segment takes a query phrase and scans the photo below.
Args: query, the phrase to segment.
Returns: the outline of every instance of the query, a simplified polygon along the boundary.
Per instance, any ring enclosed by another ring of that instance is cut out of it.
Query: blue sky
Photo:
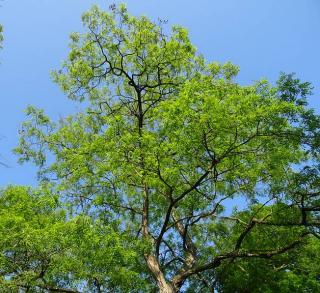
[[[80,16],[93,4],[97,4],[102,8],[106,8],[113,3],[125,2],[132,13],[136,15],[144,14],[153,19],[168,19],[169,25],[179,24],[188,28],[193,42],[201,53],[209,60],[222,62],[230,61],[240,66],[239,82],[246,84],[262,78],[267,78],[274,83],[280,71],[295,72],[302,79],[312,82],[315,87],[314,94],[309,103],[320,111],[320,80],[319,76],[320,60],[320,0],[199,0],[129,0],[125,1],[53,0],[2,0],[0,10],[0,23],[4,24],[5,36],[4,48],[0,53],[0,107],[1,111],[0,120],[0,148],[1,160],[11,168],[0,167],[0,186],[10,184],[35,184],[35,168],[30,164],[21,166],[16,163],[17,159],[10,150],[18,143],[18,129],[25,117],[23,111],[30,104],[43,108],[54,119],[65,116],[78,110],[80,106],[66,99],[55,84],[50,80],[50,70],[58,68],[68,52],[68,37],[71,32],[82,30]]]

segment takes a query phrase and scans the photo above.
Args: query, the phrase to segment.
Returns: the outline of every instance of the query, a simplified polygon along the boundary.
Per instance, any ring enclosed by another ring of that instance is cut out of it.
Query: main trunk
[[[160,293],[174,293],[178,292],[165,278],[162,272],[161,272],[159,264],[155,256],[153,255],[148,255],[146,256],[145,256],[148,267],[151,272],[157,283],[158,288]]]
[[[158,260],[153,254],[146,254],[145,258],[149,269],[156,281],[160,293],[176,293],[177,291],[166,279],[160,268]],[[143,180],[142,184],[144,187],[144,192],[143,196],[144,200],[143,206],[142,221],[142,233],[145,238],[148,239],[150,238],[148,227],[149,213],[149,189],[145,181]],[[139,137],[142,138],[143,130],[143,124],[144,118],[143,107],[142,102],[141,91],[134,87],[137,93],[138,101],[138,129]],[[145,171],[144,155],[142,151],[140,155],[140,160],[141,170]],[[139,147],[141,150],[141,143],[139,140]]]

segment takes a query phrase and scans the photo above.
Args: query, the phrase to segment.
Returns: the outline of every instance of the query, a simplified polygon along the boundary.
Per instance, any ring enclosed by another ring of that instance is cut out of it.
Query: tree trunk
[[[160,269],[160,267],[158,261],[154,255],[147,255],[145,256],[148,267],[155,279],[157,283],[158,288],[160,293],[174,293],[178,292],[165,278],[163,274]]]

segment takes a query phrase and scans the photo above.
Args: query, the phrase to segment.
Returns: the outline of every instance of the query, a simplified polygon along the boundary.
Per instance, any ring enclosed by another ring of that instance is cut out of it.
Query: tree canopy
[[[36,190],[24,187],[18,187],[10,186],[0,193],[0,231],[2,236],[0,243],[1,250],[0,267],[0,288],[2,292],[15,292],[19,289],[23,292],[81,292],[94,292],[103,286],[104,290],[115,292],[129,291],[130,286],[143,286],[143,280],[139,281],[137,270],[139,266],[137,262],[138,254],[140,248],[130,244],[129,236],[126,232],[121,233],[116,225],[107,225],[100,220],[95,220],[83,215],[68,219],[66,212],[59,203],[57,197],[52,195],[46,187]]]
[[[70,53],[62,68],[53,73],[53,78],[70,99],[83,103],[84,110],[54,122],[42,110],[30,106],[26,112],[29,118],[22,126],[19,146],[15,150],[21,162],[32,161],[39,166],[39,188],[35,190],[12,186],[1,192],[0,228],[6,237],[0,240],[1,252],[1,286],[10,292],[11,288],[34,292],[155,292],[277,292],[311,292],[320,288],[318,267],[311,258],[317,257],[319,225],[319,117],[306,103],[313,87],[307,82],[302,82],[292,74],[282,74],[274,87],[264,79],[248,86],[235,82],[239,67],[226,63],[208,62],[191,43],[186,29],[176,25],[169,30],[162,21],[156,23],[143,16],[131,17],[124,5],[110,7],[110,13],[94,7],[82,16],[86,32],[71,34]]]

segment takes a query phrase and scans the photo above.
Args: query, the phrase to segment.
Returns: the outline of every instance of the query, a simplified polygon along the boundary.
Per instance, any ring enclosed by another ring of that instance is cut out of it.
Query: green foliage
[[[280,98],[285,101],[294,102],[298,105],[307,105],[307,101],[306,100],[308,96],[312,93],[312,85],[308,82],[301,82],[299,78],[294,78],[294,74],[289,74],[281,73],[278,81],[277,82],[277,86],[279,90],[280,94]]]
[[[242,259],[232,260],[224,263],[217,271],[216,279],[218,292],[226,293],[265,292],[320,292],[319,274],[320,270],[319,264],[316,260],[320,258],[319,251],[319,240],[315,238],[306,239],[304,243],[296,248],[278,256],[268,259]],[[249,250],[253,250],[280,247],[284,245],[297,234],[297,229],[301,231],[301,227],[294,227],[287,229],[280,226],[273,226],[271,225],[255,231],[248,236],[242,248]],[[275,209],[283,209],[285,206],[272,206],[265,208],[257,207],[262,213],[266,214]],[[283,217],[292,217],[292,212],[288,211],[288,207],[286,207],[286,212],[281,213]],[[236,226],[234,238],[240,232]],[[237,214],[242,219],[248,215]]]
[[[311,85],[289,75],[282,74],[275,88],[265,80],[252,85],[242,86],[234,81],[239,68],[231,64],[210,63],[197,53],[184,28],[175,25],[170,31],[144,17],[132,17],[123,5],[106,13],[95,6],[82,17],[87,32],[71,35],[70,53],[61,70],[54,72],[52,76],[69,98],[84,103],[84,111],[53,123],[41,110],[31,107],[27,109],[28,120],[23,124],[19,146],[16,150],[22,162],[31,160],[39,166],[39,178],[42,183],[50,182],[52,191],[67,207],[67,216],[62,219],[60,235],[72,250],[72,260],[60,253],[56,271],[50,273],[50,282],[57,277],[68,287],[90,286],[84,290],[91,290],[96,277],[105,292],[133,290],[149,292],[156,287],[162,292],[211,292],[217,284],[226,292],[235,292],[240,283],[239,264],[252,278],[255,266],[259,266],[258,279],[268,274],[272,268],[274,258],[294,266],[289,272],[281,270],[265,290],[274,291],[276,280],[281,280],[283,288],[290,288],[284,283],[299,277],[289,252],[304,246],[299,261],[308,263],[308,250],[319,230],[318,154],[320,142],[319,130],[320,120],[313,110],[307,108],[306,98],[311,92]],[[83,228],[76,243],[73,236],[79,220]],[[230,205],[235,207],[242,202],[244,210],[231,213]],[[53,209],[46,216],[55,217],[57,210]],[[310,281],[317,289],[318,283],[312,276]],[[26,282],[33,284],[34,271]],[[303,279],[298,279],[295,288],[299,288]],[[54,235],[51,225],[44,228]]]
[[[0,232],[1,236],[0,243],[0,284],[1,292],[17,292],[18,288],[23,291],[44,292],[59,288],[80,289],[93,292],[98,288],[115,292],[122,292],[131,291],[131,287],[141,288],[143,284],[136,269],[138,265],[138,255],[139,248],[133,240],[119,229],[115,230],[115,226],[93,220],[82,215],[69,219],[59,203],[57,197],[51,195],[48,189],[33,190],[25,187],[12,186],[0,192]]]

